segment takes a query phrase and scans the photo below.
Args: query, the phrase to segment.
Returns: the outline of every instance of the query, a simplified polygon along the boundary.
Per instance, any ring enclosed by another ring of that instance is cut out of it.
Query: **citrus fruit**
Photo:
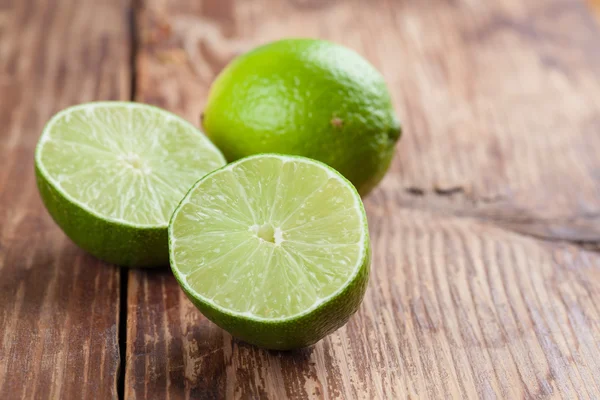
[[[94,256],[109,262],[126,266],[155,266],[168,264],[168,250],[167,227],[172,212],[194,182],[207,173],[226,164],[224,157],[204,135],[188,122],[166,111],[146,105],[122,102],[102,102],[85,104],[63,110],[53,117],[46,126],[39,140],[35,155],[35,165],[38,187],[44,203],[53,218],[71,240]]]
[[[362,300],[367,285],[370,261],[370,246],[366,216],[360,197],[353,186],[339,173],[322,163],[303,157],[267,154],[244,158],[207,175],[193,186],[174,213],[169,226],[170,261],[173,272],[186,294],[205,316],[238,338],[261,347],[284,350],[311,345],[342,326],[357,309]]]
[[[326,41],[309,39],[287,39],[265,45],[237,58],[226,67],[212,85],[203,115],[203,125],[206,133],[230,161],[258,153],[279,153],[305,156],[324,162],[337,170],[353,183],[361,195],[367,194],[382,178],[388,168],[394,153],[394,146],[402,133],[393,109],[387,87],[381,74],[363,58],[352,50]]]

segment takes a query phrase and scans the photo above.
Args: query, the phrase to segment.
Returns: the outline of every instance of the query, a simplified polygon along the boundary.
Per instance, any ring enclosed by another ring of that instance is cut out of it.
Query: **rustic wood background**
[[[369,0],[0,0],[0,399],[70,399],[89,398],[164,399],[271,398],[412,399],[421,398],[600,398],[600,27],[594,18],[600,8],[580,0]],[[286,36],[311,36],[329,39],[356,49],[383,71],[406,129],[391,171],[377,190],[366,199],[374,252],[370,289],[360,310],[345,327],[309,349],[286,353],[261,350],[235,340],[204,318],[187,300],[168,271],[122,270],[96,260],[75,247],[59,230],[42,207],[33,178],[33,150],[44,123],[53,113],[71,104],[100,99],[133,99],[165,107],[197,124],[211,81],[231,58],[261,43]]]

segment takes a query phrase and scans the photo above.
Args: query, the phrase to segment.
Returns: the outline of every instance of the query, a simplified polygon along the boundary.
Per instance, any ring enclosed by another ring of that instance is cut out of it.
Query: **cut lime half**
[[[210,171],[225,165],[224,158],[218,149],[195,127],[180,117],[155,107],[136,103],[118,102],[101,102],[80,105],[63,110],[50,120],[40,137],[35,156],[35,163],[38,186],[45,205],[56,222],[75,243],[98,258],[124,266],[155,266],[168,264],[167,225],[173,211],[193,183]]]
[[[349,181],[325,164],[301,157],[265,154],[245,158],[207,175],[193,186],[174,213],[169,228],[171,268],[184,291],[205,316],[235,336],[258,346],[273,349],[289,349],[310,345],[342,326],[357,309],[362,300],[368,279],[370,259],[370,246],[366,215],[359,195]]]

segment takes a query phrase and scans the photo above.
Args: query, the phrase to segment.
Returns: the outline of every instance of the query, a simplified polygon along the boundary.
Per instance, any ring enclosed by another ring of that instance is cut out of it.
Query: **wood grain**
[[[400,205],[502,221],[509,229],[554,240],[593,241],[600,236],[599,151],[600,145],[598,105],[600,60],[596,45],[600,32],[586,4],[578,0],[536,0],[523,5],[518,0],[506,0],[490,5],[477,5],[470,1],[433,1],[414,3],[379,0],[366,3],[358,1],[254,1],[181,1],[147,0],[142,2],[140,30],[141,50],[138,56],[138,99],[176,110],[192,121],[197,122],[213,77],[235,56],[256,45],[285,36],[314,36],[330,39],[356,49],[376,65],[386,77],[407,131],[392,169],[381,189],[388,188]]]
[[[393,167],[381,186],[366,201],[374,250],[371,284],[361,310],[345,327],[309,349],[288,353],[264,351],[234,340],[197,312],[168,273],[132,271],[129,276],[127,353],[125,391],[126,399],[159,398],[396,398],[598,398],[600,394],[600,363],[597,358],[600,342],[600,254],[579,247],[579,242],[600,242],[600,135],[599,30],[584,2],[577,0],[549,0],[480,2],[468,0],[407,2],[387,0],[361,1],[266,0],[240,1],[141,0],[138,12],[137,99],[163,106],[198,124],[210,83],[226,63],[236,55],[262,43],[285,36],[311,36],[329,39],[356,49],[380,69],[388,81],[406,130]]]
[[[120,274],[118,269],[95,260],[79,249],[65,237],[46,212],[37,193],[33,169],[33,151],[43,126],[52,114],[68,105],[97,99],[128,99],[130,83],[129,42],[125,0],[110,0],[99,2],[91,0],[0,1],[0,222],[0,392],[0,399],[40,399],[117,398],[117,382],[119,370],[118,321],[119,314]]]
[[[373,273],[368,294],[358,314],[342,329],[309,349],[289,353],[264,351],[236,341],[201,316],[182,295],[175,281],[168,274],[132,272],[129,297],[131,328],[128,343],[126,398],[348,398],[507,398],[597,398],[600,394],[600,364],[597,359],[600,336],[598,300],[600,293],[600,257],[572,246],[543,243],[476,222],[435,217],[426,212],[405,210],[389,215],[370,203],[369,217],[375,238]]]

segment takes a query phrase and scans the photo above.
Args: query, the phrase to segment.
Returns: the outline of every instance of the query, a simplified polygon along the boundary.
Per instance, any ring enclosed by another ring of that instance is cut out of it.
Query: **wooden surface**
[[[62,234],[43,207],[36,188],[33,165],[33,151],[43,126],[51,115],[67,105],[97,99],[129,99],[130,84],[129,39],[125,3],[120,0],[74,0],[12,1],[0,0],[0,399],[61,399],[116,398],[120,364],[118,335],[120,294],[120,269],[96,260],[80,250]]]
[[[0,0],[0,217],[0,398],[113,398],[119,395],[127,399],[300,398],[433,398],[600,398],[600,79],[600,29],[584,0],[479,1],[311,0],[136,0],[135,7],[123,0]],[[184,296],[168,271],[120,270],[93,259],[76,248],[51,221],[37,196],[32,170],[32,151],[46,118],[66,105],[93,99],[134,99],[163,106],[198,124],[210,83],[229,60],[254,46],[284,36],[310,36],[330,39],[358,50],[384,73],[406,131],[391,170],[378,189],[366,199],[374,252],[370,286],[361,309],[344,328],[310,348],[289,353],[260,350],[235,340],[203,317]],[[119,306],[124,317],[119,332]]]
[[[133,270],[129,275],[126,398],[223,398],[508,398],[598,398],[600,394],[600,361],[597,356],[600,344],[600,256],[576,244],[600,241],[600,82],[599,31],[585,5],[576,1],[487,2],[315,1],[176,1],[144,0],[138,14],[137,100],[165,106],[197,124],[211,81],[231,58],[259,44],[284,36],[317,36],[346,44],[367,57],[384,73],[405,125],[405,136],[400,144],[396,161],[380,188],[366,200],[374,249],[373,272],[367,296],[358,314],[344,328],[309,349],[293,353],[265,352],[238,342],[203,318],[183,296],[172,276]]]

